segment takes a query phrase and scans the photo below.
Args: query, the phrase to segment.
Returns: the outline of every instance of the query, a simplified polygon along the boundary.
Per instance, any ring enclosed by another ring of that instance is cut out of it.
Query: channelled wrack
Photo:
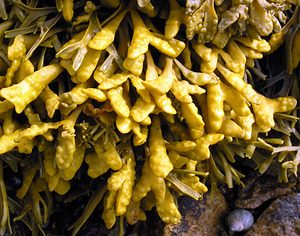
[[[249,68],[254,68],[256,60],[277,49],[284,41],[286,35],[299,19],[298,0],[274,1],[257,0],[241,1],[180,1],[172,0],[155,4],[150,1],[111,1],[101,0],[97,6],[92,1],[82,2],[58,0],[54,6],[45,6],[45,2],[27,5],[19,0],[11,0],[7,6],[0,6],[2,46],[0,57],[1,68],[0,93],[0,118],[1,122],[0,155],[15,151],[29,155],[37,149],[41,156],[22,166],[23,183],[16,193],[16,200],[26,207],[16,219],[20,220],[31,210],[35,223],[40,227],[49,220],[48,207],[42,195],[48,191],[63,195],[72,190],[72,180],[85,161],[88,167],[86,175],[94,179],[106,175],[105,184],[93,194],[82,216],[71,227],[75,235],[91,213],[104,198],[102,217],[108,229],[114,225],[118,216],[124,216],[130,225],[147,218],[145,212],[155,207],[162,220],[167,223],[179,223],[181,215],[177,208],[176,197],[185,194],[199,200],[208,189],[205,184],[208,179],[213,186],[218,180],[232,187],[234,182],[241,184],[242,174],[232,167],[235,156],[251,156],[256,146],[279,152],[259,137],[276,127],[275,118],[287,116],[296,107],[297,101],[292,97],[267,98],[255,91],[249,81]],[[0,172],[2,230],[6,228],[9,217],[5,186],[1,182],[3,177]],[[289,70],[295,69],[299,63],[299,55],[293,51],[293,59]],[[300,162],[288,160],[294,171]],[[295,33],[294,40],[299,38],[299,31]],[[142,154],[135,152],[138,146]],[[0,171],[4,170],[1,160]],[[159,27],[163,21],[165,28]]]

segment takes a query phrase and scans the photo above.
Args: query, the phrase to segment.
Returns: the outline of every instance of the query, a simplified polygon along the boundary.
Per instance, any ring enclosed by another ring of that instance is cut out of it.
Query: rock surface
[[[209,194],[206,194],[203,201],[198,202],[188,197],[181,197],[178,201],[180,211],[182,215],[182,219],[180,223],[175,225],[166,225],[164,229],[163,236],[174,236],[178,235],[183,236],[209,236],[220,235],[220,232],[224,231],[222,222],[224,218],[225,214],[227,214],[229,210],[228,205],[225,199],[222,194],[216,192],[211,199]]]
[[[274,199],[278,197],[292,193],[295,191],[296,185],[297,183],[295,179],[291,179],[289,183],[278,183],[277,177],[265,175],[260,175],[248,180],[245,184],[245,188],[240,188],[237,198],[235,202],[235,208],[241,208],[254,209],[260,206],[265,202],[271,199]]]
[[[285,235],[292,236],[300,236],[300,193],[291,194],[277,199],[263,212],[249,231],[244,236],[259,236],[264,235],[281,236]]]

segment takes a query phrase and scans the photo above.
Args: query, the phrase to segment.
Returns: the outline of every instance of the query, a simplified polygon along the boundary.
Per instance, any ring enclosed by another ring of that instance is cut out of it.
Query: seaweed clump
[[[178,223],[181,217],[177,207],[177,196],[186,195],[198,200],[208,191],[208,183],[214,189],[218,183],[226,183],[230,189],[235,183],[243,185],[241,178],[245,177],[234,165],[237,158],[248,158],[254,161],[260,174],[265,172],[273,162],[278,165],[279,181],[287,181],[290,173],[296,175],[300,161],[299,111],[296,107],[299,97],[297,68],[299,64],[299,1],[290,0],[284,1],[181,1],[171,0],[164,2],[142,0],[132,1],[76,1],[58,0],[53,2],[9,0],[0,2],[0,35],[1,39],[0,62],[0,129],[0,142],[1,234],[7,231],[11,232],[10,219],[23,222],[30,231],[43,233],[54,210],[53,197],[59,195],[67,202],[85,195],[91,196],[82,214],[74,223],[69,225],[73,235],[77,233],[98,205],[102,205],[102,217],[107,228],[111,228],[118,220],[122,223],[124,218],[130,225],[147,218],[145,212],[155,207],[161,219],[166,223]],[[290,39],[286,44],[287,59],[285,69],[286,77],[268,78],[261,68],[259,60],[266,54],[274,52],[285,43],[286,38]],[[2,173],[8,169],[12,170],[11,175],[22,175],[22,184],[8,191]],[[281,78],[288,82],[279,95],[270,92]],[[257,84],[265,82],[265,91],[258,93]],[[85,186],[78,184],[79,179],[87,182]]]

